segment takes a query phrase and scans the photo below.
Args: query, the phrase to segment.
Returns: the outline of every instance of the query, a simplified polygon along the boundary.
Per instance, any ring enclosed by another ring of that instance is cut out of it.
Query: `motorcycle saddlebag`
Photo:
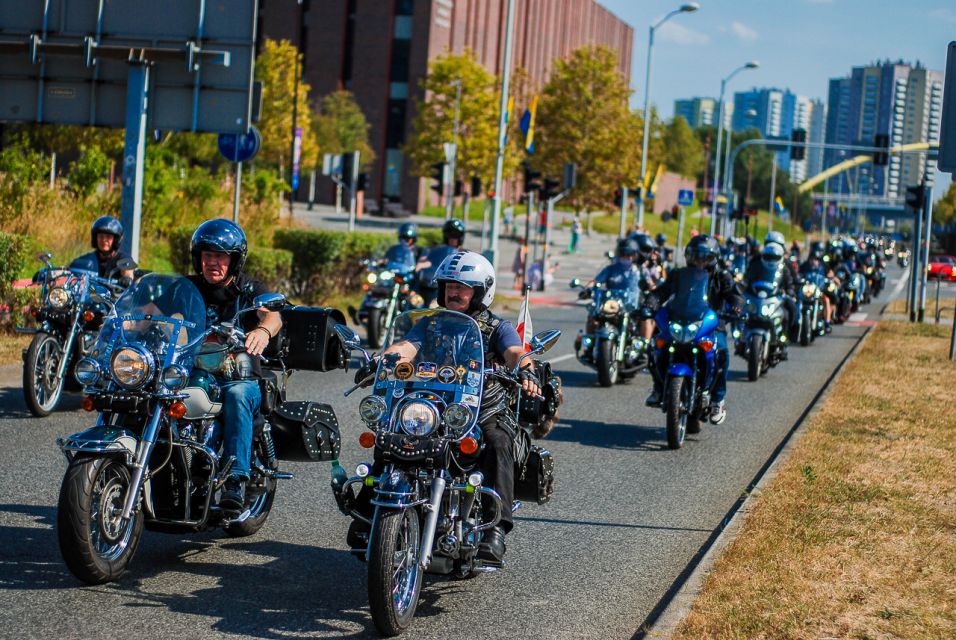
[[[530,450],[528,457],[523,467],[517,475],[515,482],[515,498],[522,501],[535,502],[540,505],[549,501],[554,487],[553,469],[554,465],[552,454],[547,450],[534,444]]]
[[[338,458],[341,448],[340,431],[336,416],[330,405],[306,401],[293,401],[280,403],[275,409],[269,419],[275,444],[277,459],[291,461],[328,461]]]
[[[337,309],[313,307],[296,306],[287,308],[281,312],[283,322],[281,351],[287,368],[323,372],[344,367],[348,359],[334,330],[334,324],[346,322],[344,314]]]

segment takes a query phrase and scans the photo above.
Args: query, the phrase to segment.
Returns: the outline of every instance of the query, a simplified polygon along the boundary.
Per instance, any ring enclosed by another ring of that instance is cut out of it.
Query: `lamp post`
[[[643,225],[645,195],[643,185],[646,168],[646,161],[648,150],[648,143],[650,123],[649,110],[652,52],[655,30],[672,17],[680,13],[694,13],[701,7],[696,1],[684,4],[669,13],[649,28],[649,35],[645,85],[645,96],[643,112],[644,125],[643,126],[642,151],[639,181],[642,186],[637,207],[637,223],[639,227]]]
[[[727,207],[731,204],[729,195],[732,191],[732,187],[728,188],[729,181],[728,177],[730,165],[730,158],[732,146],[732,129],[727,133],[723,163],[724,174],[723,178],[723,182]],[[727,227],[733,226],[730,221],[729,216],[730,212],[728,208],[721,229],[721,234],[725,236],[729,234]],[[757,117],[758,113],[755,109],[748,109],[745,113],[749,120],[753,120]]]
[[[716,202],[719,185],[720,166],[722,143],[723,121],[724,120],[723,105],[726,85],[738,72],[748,69],[754,69],[759,67],[758,61],[750,61],[732,71],[729,75],[722,79],[718,107],[718,134],[715,155],[715,166],[712,195],[711,218],[711,228],[710,233],[713,237],[716,231]]]

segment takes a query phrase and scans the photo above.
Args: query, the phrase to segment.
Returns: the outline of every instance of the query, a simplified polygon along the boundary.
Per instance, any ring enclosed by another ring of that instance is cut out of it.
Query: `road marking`
[[[867,313],[863,312],[857,312],[852,314],[848,319],[848,322],[858,323],[863,321],[867,318]]]
[[[899,294],[902,290],[906,283],[909,277],[909,273],[907,271],[899,280],[890,297],[893,298]]]
[[[575,357],[575,353],[571,353],[556,357],[552,359],[548,360],[549,364],[555,364]]]

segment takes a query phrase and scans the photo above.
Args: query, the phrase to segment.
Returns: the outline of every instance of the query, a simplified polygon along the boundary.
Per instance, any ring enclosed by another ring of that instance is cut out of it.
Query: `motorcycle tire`
[[[608,387],[612,386],[617,382],[619,375],[619,364],[615,358],[615,346],[612,341],[604,339],[599,343],[597,351],[597,371],[599,384],[603,387]]]
[[[23,368],[23,391],[25,401],[30,412],[36,417],[46,417],[55,410],[62,396],[64,385],[64,379],[56,380],[56,372],[59,366],[62,346],[58,338],[50,333],[38,332],[34,336],[26,353]]]
[[[74,459],[67,470],[60,489],[57,511],[57,535],[61,553],[70,572],[86,584],[100,584],[116,580],[125,572],[135,552],[142,534],[143,516],[141,512],[134,513],[132,518],[124,524],[116,512],[121,511],[132,479],[128,467],[116,458],[102,457]],[[109,521],[103,522],[103,514],[110,514]]]
[[[422,571],[420,565],[419,550],[421,534],[418,514],[415,509],[405,509],[400,511],[381,511],[372,532],[368,565],[368,594],[371,616],[376,627],[383,636],[392,637],[400,634],[408,628],[413,620],[421,591]],[[395,567],[395,559],[401,556],[405,556],[400,567]]]
[[[250,536],[256,533],[265,523],[270,513],[275,497],[277,480],[269,478],[264,481],[265,488],[255,499],[249,507],[251,512],[249,517],[243,521],[232,523],[223,528],[228,536],[237,538]]]
[[[380,309],[370,309],[368,315],[368,326],[367,324],[369,346],[374,349],[380,349],[383,345],[385,334],[385,328],[384,315]]]
[[[750,341],[748,357],[748,381],[756,381],[761,374],[763,367],[762,359],[763,349],[763,336],[755,333],[750,337]]]
[[[809,346],[812,340],[814,329],[812,325],[812,312],[808,310],[809,311],[804,312],[802,321],[800,327],[799,340],[800,346]]]
[[[672,449],[678,449],[682,447],[686,435],[690,401],[686,396],[688,387],[684,378],[676,375],[668,381],[667,395],[666,428],[668,447]]]

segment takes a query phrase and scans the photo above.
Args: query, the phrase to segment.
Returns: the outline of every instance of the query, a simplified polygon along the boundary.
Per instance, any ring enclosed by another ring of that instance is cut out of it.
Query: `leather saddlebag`
[[[336,416],[330,405],[306,401],[294,401],[280,403],[273,412],[269,419],[275,444],[277,459],[291,461],[328,461],[338,458],[341,448],[340,431]]]
[[[554,487],[553,469],[554,465],[552,454],[548,450],[533,444],[524,465],[517,471],[515,483],[515,497],[519,500],[529,502],[535,502],[540,505],[549,501]]]

